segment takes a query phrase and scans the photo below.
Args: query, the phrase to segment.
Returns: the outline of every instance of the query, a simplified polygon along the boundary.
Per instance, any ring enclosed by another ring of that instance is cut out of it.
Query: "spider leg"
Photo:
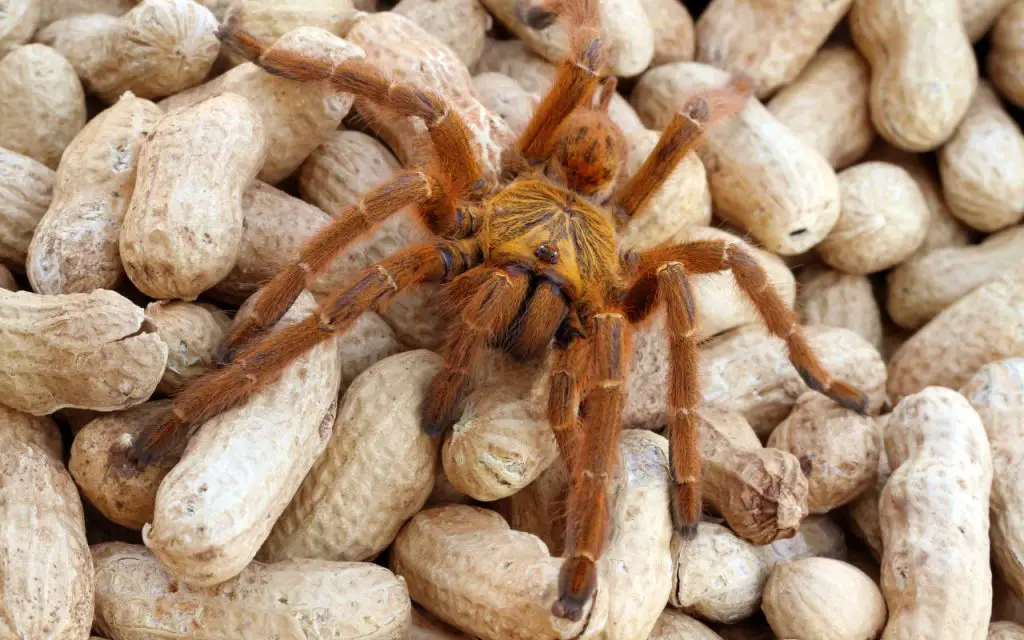
[[[529,360],[538,356],[549,346],[557,330],[568,315],[569,308],[566,300],[556,284],[544,278],[536,287],[528,302],[524,313],[512,326],[506,340],[507,348],[510,354],[521,360]]]
[[[582,431],[578,419],[581,394],[588,387],[589,361],[592,355],[591,343],[577,336],[571,336],[566,344],[557,344],[549,386],[547,417],[553,431],[570,478],[574,478],[579,462],[580,450],[582,443]]]
[[[689,152],[699,146],[708,130],[718,122],[733,115],[742,109],[751,92],[751,83],[748,78],[741,76],[728,87],[698,93],[690,98],[674,116],[662,133],[656,145],[639,169],[618,191],[612,199],[618,210],[628,218],[635,216],[651,196],[657,193],[678,164]]]
[[[472,241],[446,242],[433,245],[423,245],[407,249],[363,270],[343,289],[326,298],[310,316],[244,348],[230,364],[196,379],[175,396],[169,410],[162,418],[145,429],[133,445],[130,455],[134,460],[145,463],[172,449],[188,436],[192,428],[235,406],[254,393],[273,383],[290,363],[307,351],[331,336],[345,332],[366,310],[378,309],[396,294],[412,285],[429,280],[441,280],[472,267],[480,252]]]
[[[483,349],[497,337],[503,334],[515,317],[525,299],[529,284],[529,275],[523,272],[512,272],[491,266],[485,270],[482,282],[463,302],[458,318],[441,350],[444,361],[441,369],[430,382],[421,408],[424,430],[431,435],[440,435],[456,422],[461,404],[470,389],[471,373]],[[469,272],[462,277],[469,279],[480,277],[477,273]]]
[[[630,327],[622,313],[605,311],[593,316],[593,379],[582,405],[584,428],[583,454],[573,472],[568,501],[566,560],[560,574],[558,596],[551,612],[556,616],[575,621],[581,618],[585,606],[594,595],[597,583],[597,561],[606,545],[609,519],[608,484],[618,458],[617,449],[621,427],[621,418],[625,400],[625,385],[628,363]]]
[[[840,405],[863,414],[868,412],[867,394],[845,381],[834,379],[824,367],[809,344],[794,312],[787,307],[770,281],[766,273],[753,256],[738,244],[720,240],[701,240],[682,244],[657,247],[639,254],[636,267],[637,279],[633,289],[649,289],[651,278],[657,277],[657,270],[666,263],[679,262],[689,274],[711,273],[730,269],[738,286],[751,301],[771,334],[785,340],[790,360],[809,388],[822,393]],[[642,301],[627,294],[626,306],[632,308],[644,306]]]

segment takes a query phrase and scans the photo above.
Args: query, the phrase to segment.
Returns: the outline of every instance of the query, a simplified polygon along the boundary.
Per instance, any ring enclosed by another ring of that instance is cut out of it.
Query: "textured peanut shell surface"
[[[0,262],[20,272],[24,270],[25,262],[34,231],[50,205],[56,172],[41,163],[27,156],[0,148]]]
[[[391,10],[407,17],[451,48],[467,68],[472,68],[484,50],[486,32],[493,26],[493,18],[478,0],[402,0]]]
[[[487,109],[501,117],[514,135],[521,135],[525,129],[533,112],[540,100],[540,96],[525,90],[516,79],[499,72],[483,72],[473,76],[473,85],[478,98]]]
[[[43,2],[39,0],[8,0],[5,4],[3,13],[0,17],[0,57],[6,55],[13,47],[24,43],[30,39],[37,28],[41,15]]]
[[[367,563],[341,563],[311,560],[295,560],[269,565],[253,561],[236,578],[206,589],[184,584],[166,570],[149,550],[139,545],[115,542],[93,545],[92,554],[96,569],[96,627],[113,640],[151,640],[201,638],[214,640],[256,637],[280,640],[308,640],[314,638],[337,640],[402,640],[408,636],[411,619],[411,604],[403,582],[383,567]]]
[[[189,442],[181,459],[159,486],[152,525],[142,529],[145,543],[176,576],[193,585],[208,586],[237,576],[256,554],[329,439],[334,421],[340,375],[336,338],[330,338],[293,361],[277,381],[203,424]],[[313,296],[303,292],[278,324],[279,329],[296,323],[313,311]]]
[[[8,406],[35,415],[44,415],[66,407],[108,411],[126,408],[144,402],[154,391],[164,371],[168,355],[167,347],[145,322],[143,310],[112,290],[98,290],[92,293],[48,296],[25,292],[0,291],[0,350],[4,355],[0,375],[0,394]]]
[[[805,324],[820,324],[843,327],[853,330],[879,350],[883,341],[883,324],[881,311],[871,282],[866,276],[849,274],[821,266],[811,266],[801,271],[795,307],[799,312],[801,322]]]
[[[668,0],[639,0],[654,33],[654,54],[649,66],[656,66],[673,62],[693,60],[695,55],[696,41],[694,21],[686,5]]]
[[[228,93],[213,97],[191,108],[173,112],[161,119],[140,152],[135,189],[121,229],[119,250],[127,274],[135,286],[151,297],[192,300],[224,278],[233,268],[240,250],[243,218],[242,193],[255,177],[267,154],[267,140],[262,119],[251,103],[240,95]]]
[[[129,93],[88,123],[66,149],[57,172],[52,201],[36,229],[29,247],[26,269],[34,291],[46,294],[87,293],[99,288],[116,289],[126,277],[119,255],[119,239],[121,226],[134,190],[139,151],[163,112],[154,104]]]
[[[438,461],[438,440],[427,435],[421,428],[420,408],[428,383],[440,368],[442,358],[433,352],[419,350],[402,353],[380,361],[358,376],[342,397],[330,441],[302,483],[298,491],[276,524],[261,551],[259,558],[271,562],[300,557],[334,560],[371,560],[391,543],[403,524],[423,507],[433,487]]]
[[[883,638],[895,640],[926,637],[938,640],[984,640],[992,608],[992,578],[990,566],[989,501],[993,470],[990,449],[981,418],[962,395],[947,388],[929,387],[899,402],[885,430],[886,448],[893,472],[882,494],[879,509],[884,552],[880,582],[890,614]]]
[[[231,321],[227,313],[212,305],[205,303],[192,303],[177,301],[156,301],[146,306],[146,316],[160,337],[168,346],[168,366],[156,391],[169,395],[181,390],[185,384],[213,368],[216,362],[216,352],[226,336]]]
[[[967,35],[972,43],[977,42],[985,35],[1006,6],[1010,4],[1011,0],[960,0],[961,15]]]
[[[1024,1],[1015,0],[1009,4],[998,18],[993,29],[991,39],[992,45],[987,64],[988,77],[1003,96],[1018,106],[1024,105],[1024,75],[1020,71],[1024,62]]]
[[[670,608],[666,608],[659,617],[657,622],[647,640],[721,640],[721,637],[701,622],[694,618]]]
[[[825,557],[843,561],[847,558],[848,552],[845,535],[842,528],[828,515],[810,515],[802,521],[796,532],[792,537],[780,539],[769,544],[755,547],[755,551],[770,567],[804,558],[815,557]]]
[[[839,215],[839,187],[835,174],[825,157],[800,139],[778,120],[755,98],[751,98],[738,115],[713,127],[698,152],[705,165],[716,211],[723,218],[745,228],[769,250],[785,255],[801,254],[820,242],[834,225]],[[660,66],[645,73],[633,90],[631,102],[645,125],[654,130],[663,130],[688,95],[697,90],[724,86],[730,78],[728,73],[705,64],[682,62]]]
[[[0,638],[46,638],[76,640],[87,637],[93,618],[93,568],[87,543],[82,503],[75,485],[62,462],[61,436],[55,423],[49,417],[34,417],[0,405],[0,516]]]
[[[1019,640],[1024,639],[1024,627],[1014,622],[1008,621],[999,621],[990,624],[988,633],[987,640]]]
[[[243,2],[229,0],[229,5],[225,12],[225,18],[235,18],[255,35],[264,41],[274,41],[294,29],[301,27],[316,27],[338,36],[343,36],[351,26],[358,13],[351,0],[247,0]],[[241,61],[241,56],[233,52],[226,52],[229,61],[236,64]],[[212,0],[213,2],[222,2],[225,0]],[[207,4],[212,1],[204,0]]]
[[[42,8],[39,27],[41,28],[54,21],[75,15],[86,14],[104,14],[114,16],[120,15],[130,10],[136,4],[136,0],[48,0],[41,2]]]

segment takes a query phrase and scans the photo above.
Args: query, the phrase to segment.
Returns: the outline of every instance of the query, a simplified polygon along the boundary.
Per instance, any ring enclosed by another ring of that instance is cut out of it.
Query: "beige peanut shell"
[[[186,639],[195,637],[192,625],[181,620],[196,621],[201,611],[202,633],[210,640],[227,640],[257,633],[264,637],[286,640],[302,640],[319,637],[341,640],[404,640],[411,626],[411,602],[402,581],[383,567],[368,563],[343,563],[301,559],[274,564],[250,563],[236,578],[212,587],[196,587],[181,582],[164,568],[154,554],[142,546],[118,542],[95,544],[91,549],[96,569],[96,627],[114,640],[150,638]]]
[[[948,388],[929,387],[898,402],[885,431],[885,445],[893,471],[883,491],[879,507],[883,547],[881,586],[890,613],[883,639],[928,637],[938,640],[985,639],[992,606],[992,576],[990,567],[989,502],[993,471],[990,449],[981,419],[963,396]]]
[[[820,242],[834,225],[839,215],[839,189],[835,174],[827,160],[779,121],[755,98],[750,98],[739,114],[711,129],[698,152],[706,168],[716,213],[724,219],[745,228],[768,250],[785,255],[801,254]],[[682,62],[659,66],[643,75],[632,92],[631,101],[644,124],[653,130],[662,130],[689,95],[698,90],[723,87],[730,79],[728,72],[700,63]]]
[[[991,622],[988,632],[987,640],[1020,640],[1024,639],[1024,627],[1014,622],[1007,621]]]
[[[884,446],[884,431],[892,413],[876,417],[876,423],[879,428],[883,445],[880,449],[878,465],[872,486],[849,504],[846,509],[849,527],[852,533],[865,543],[874,559],[880,561],[882,557],[882,539],[879,509],[879,504],[882,492],[892,472]]]
[[[6,267],[0,265],[0,289],[5,289],[9,291],[17,291],[19,288],[14,277]]]
[[[160,393],[171,395],[181,390],[187,383],[214,368],[217,363],[217,351],[226,336],[231,320],[225,312],[210,304],[175,301],[156,301],[146,306],[146,317],[160,338],[168,346],[168,358],[166,370],[156,390]]]
[[[721,637],[697,619],[680,612],[668,608],[663,611],[650,635],[647,640],[721,640]]]
[[[4,355],[4,365],[0,370],[0,392],[6,405],[33,415],[45,415],[66,407],[106,411],[122,409],[142,403],[151,396],[162,376],[168,356],[167,347],[144,318],[143,310],[112,290],[98,290],[89,294],[72,294],[52,296],[0,290],[0,350]]]
[[[422,431],[419,411],[427,385],[441,367],[441,357],[432,352],[421,350],[399,354],[376,363],[357,377],[341,399],[331,438],[270,533],[260,552],[259,559],[272,562],[301,557],[348,561],[373,559],[392,542],[403,524],[423,507],[433,487],[438,461],[439,442]]]
[[[119,238],[119,250],[127,275],[138,289],[152,298],[193,300],[229,274],[236,263],[241,244],[243,213],[241,206],[242,194],[255,177],[267,154],[267,139],[261,116],[248,100],[238,94],[228,93],[213,97],[190,108],[170,113],[160,120],[140,152],[134,193],[125,216]]]
[[[250,396],[245,401],[202,424],[187,445],[180,461],[159,485],[152,524],[143,528],[143,541],[178,579],[200,587],[214,585],[237,576],[252,560],[330,438],[335,415],[340,372],[336,338],[327,339],[292,362],[272,385]],[[295,324],[314,310],[312,295],[303,292],[277,325],[278,329]],[[244,306],[240,314],[243,318],[250,306]]]
[[[967,35],[972,43],[976,42],[984,36],[1011,0],[960,0],[961,15]]]
[[[19,272],[24,271],[28,250],[36,228],[51,204],[55,174],[53,170],[30,157],[0,148],[0,203],[0,263]]]
[[[777,540],[770,544],[755,547],[755,551],[769,567],[811,557],[824,557],[840,560],[846,560],[848,554],[845,535],[842,528],[828,515],[817,514],[807,516],[801,523],[795,534],[791,537]]]
[[[262,40],[270,42],[276,41],[290,31],[302,27],[311,27],[321,29],[342,38],[351,27],[359,13],[351,0],[246,0],[242,2],[235,0],[230,0],[228,8],[224,13],[224,19],[234,18],[249,31]],[[244,59],[238,54],[233,52],[226,52],[226,58],[233,64],[243,63]]]
[[[845,168],[860,160],[867,152],[876,136],[870,116],[868,97],[871,70],[863,58],[853,47],[834,44],[823,47],[810,61],[798,77],[778,91],[766,105],[769,111],[803,141],[823,155],[836,170]]]
[[[540,96],[525,90],[516,79],[499,72],[483,72],[473,76],[473,85],[478,98],[487,109],[501,117],[514,135],[518,136],[524,132],[535,109],[540,101]]]
[[[696,38],[694,21],[688,9],[684,4],[667,0],[640,0],[640,3],[653,31],[654,45],[654,54],[649,66],[657,66],[668,63],[693,60],[696,52]]]
[[[43,28],[51,22],[75,15],[88,14],[102,14],[117,16],[127,12],[137,4],[137,0],[46,0],[40,3],[42,7],[39,28]]]
[[[49,417],[33,417],[0,404],[0,516],[3,525],[0,544],[0,636],[14,638],[82,638],[87,636],[92,622],[94,574],[88,547],[82,503],[75,485],[63,464],[60,432]]]
[[[391,10],[408,18],[449,47],[467,68],[471,68],[481,56],[485,43],[485,35],[493,25],[493,18],[478,0],[402,0]]]
[[[1024,216],[1024,134],[1011,116],[1004,110],[998,97],[987,82],[982,81],[977,88],[970,106],[954,135],[938,152],[939,165],[945,198],[954,216],[970,227],[987,232],[996,231],[1018,223]]]
[[[35,43],[15,47],[0,59],[0,121],[7,123],[0,131],[0,147],[32,158],[52,169],[56,169],[64,150],[86,123],[86,107],[84,90],[71,64],[57,51],[43,44]]]
[[[837,640],[855,640],[878,637],[886,621],[886,603],[879,588],[869,576],[852,565],[829,558],[805,558],[775,567],[765,586],[762,606],[772,630],[781,638],[809,638]]]
[[[847,328],[853,330],[875,347],[880,350],[883,342],[883,325],[881,311],[871,282],[866,276],[849,274],[818,265],[812,265],[799,273],[799,284],[795,306],[799,313],[801,322],[805,324],[820,324]]]
[[[1012,0],[998,17],[991,35],[991,48],[988,58],[987,67],[988,77],[1001,94],[1018,106],[1024,106],[1024,55],[1024,3],[1020,0]]]
[[[0,17],[0,58],[7,54],[12,48],[28,41],[34,34],[41,17],[43,0],[8,0],[5,4],[3,13]]]
[[[854,0],[840,0],[826,3],[801,0],[785,0],[767,3],[756,0],[713,0],[697,20],[697,60],[733,72],[743,72],[751,77],[757,97],[769,97],[776,89],[793,81],[825,42],[829,34],[847,12]]]
[[[163,114],[153,102],[126,93],[121,99],[89,122],[66,149],[57,172],[52,201],[37,227],[28,250],[26,269],[33,290],[43,294],[87,293],[97,289],[115,289],[126,279],[119,252],[120,230],[134,190],[139,153],[147,137]]]
[[[924,4],[894,3],[883,0],[859,0],[852,5],[849,20],[853,41],[872,67],[870,98],[872,120],[880,136],[901,149],[917,152],[934,150],[950,137],[966,112],[978,82],[978,66],[961,18],[959,0],[931,0]]]

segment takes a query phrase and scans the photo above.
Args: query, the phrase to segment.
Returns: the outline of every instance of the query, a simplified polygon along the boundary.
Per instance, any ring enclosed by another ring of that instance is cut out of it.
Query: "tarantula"
[[[522,7],[522,20],[538,29],[561,19],[569,39],[569,52],[557,67],[556,80],[513,147],[505,151],[499,176],[487,175],[474,155],[467,128],[457,112],[436,94],[390,80],[367,61],[351,60],[339,63],[268,48],[232,20],[219,29],[221,41],[270,73],[297,81],[328,83],[333,89],[376,103],[397,117],[419,117],[426,125],[431,159],[373,188],[307,242],[296,259],[260,289],[251,314],[238,320],[223,344],[222,365],[186,387],[173,400],[170,410],[141,434],[129,455],[142,464],[182,443],[197,426],[274,381],[293,360],[322,341],[346,331],[365,310],[379,309],[399,292],[419,283],[439,282],[454,324],[442,348],[443,368],[430,382],[422,408],[422,428],[437,437],[456,421],[471,384],[470,371],[485,347],[498,347],[523,360],[554,352],[547,415],[570,474],[566,555],[553,614],[578,621],[596,589],[598,560],[606,541],[608,522],[607,488],[621,427],[631,327],[664,305],[671,362],[668,405],[673,521],[681,536],[693,537],[703,509],[696,415],[700,399],[695,308],[690,275],[730,270],[773,334],[785,340],[791,360],[807,384],[844,406],[866,412],[866,395],[849,384],[832,378],[812,351],[792,311],[786,307],[758,263],[739,243],[705,240],[638,251],[617,251],[616,228],[636,214],[712,124],[737,112],[749,97],[750,83],[741,78],[726,87],[697,93],[683,104],[640,169],[629,180],[616,184],[626,157],[624,135],[606,114],[616,78],[606,76],[606,55],[598,27],[597,0],[556,0],[544,7]],[[285,313],[309,281],[356,238],[371,231],[391,215],[411,205],[438,241],[404,250],[364,270],[343,289],[326,298],[311,316],[270,336],[262,336]]]

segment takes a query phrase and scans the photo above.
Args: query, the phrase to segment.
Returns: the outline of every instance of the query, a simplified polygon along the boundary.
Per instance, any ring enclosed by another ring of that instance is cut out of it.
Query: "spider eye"
[[[559,257],[559,253],[557,248],[549,244],[541,244],[535,251],[535,256],[539,259],[550,264],[557,264]]]

